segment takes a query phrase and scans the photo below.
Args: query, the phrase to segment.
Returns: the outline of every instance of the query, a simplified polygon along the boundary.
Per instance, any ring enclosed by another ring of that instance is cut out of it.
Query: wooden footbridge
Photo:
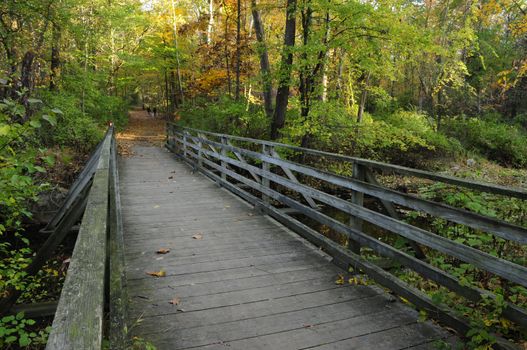
[[[47,349],[100,349],[103,339],[109,339],[110,348],[122,349],[132,342],[148,341],[159,349],[434,349],[438,343],[457,344],[469,328],[467,321],[443,305],[434,303],[426,294],[402,281],[368,257],[376,255],[402,266],[472,302],[495,297],[492,293],[464,283],[427,262],[426,255],[432,249],[508,280],[514,285],[527,286],[527,268],[401,221],[396,208],[409,208],[492,234],[515,243],[527,244],[527,229],[509,223],[386,188],[378,183],[375,176],[381,172],[419,178],[525,200],[527,191],[470,181],[408,168],[270,142],[182,128],[168,124],[166,148],[137,146],[132,157],[117,160],[115,143],[110,130],[70,194],[86,193],[85,199],[67,202],[61,215],[50,227],[50,231],[64,231],[68,217],[85,207],[82,223],[55,318]],[[366,232],[373,225],[406,239],[406,247],[400,250]],[[527,324],[526,311],[512,304],[506,304],[501,316],[524,328]],[[351,177],[340,176],[306,164],[323,164],[352,168]],[[515,348],[509,342],[497,336],[496,348]],[[376,198],[382,206],[377,211],[363,205]],[[418,309],[426,311],[428,321],[419,320]],[[332,214],[337,211],[346,214],[346,219]],[[457,335],[442,326],[457,330]]]

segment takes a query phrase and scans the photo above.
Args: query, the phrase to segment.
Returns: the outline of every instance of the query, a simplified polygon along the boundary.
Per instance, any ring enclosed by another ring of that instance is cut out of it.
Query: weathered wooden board
[[[123,159],[120,170],[121,197],[123,214],[126,275],[130,303],[129,324],[135,324],[130,333],[147,339],[160,349],[182,349],[190,347],[230,347],[242,349],[297,349],[342,341],[351,338],[370,337],[368,342],[375,343],[376,333],[382,341],[398,335],[393,329],[406,329],[412,335],[399,348],[417,345],[448,336],[446,332],[429,323],[417,324],[417,314],[377,288],[372,286],[336,285],[337,275],[347,273],[331,263],[327,255],[266,216],[255,214],[254,209],[201,175],[191,173],[185,164],[172,160],[171,154],[157,148],[137,147],[134,157]],[[165,271],[167,276],[159,278],[147,275],[145,271]],[[161,248],[171,249],[168,254],[155,254]],[[199,240],[191,237],[198,233],[202,235]],[[167,181],[170,175],[176,181]],[[171,299],[180,305],[170,304]],[[203,157],[203,164],[210,160]]]

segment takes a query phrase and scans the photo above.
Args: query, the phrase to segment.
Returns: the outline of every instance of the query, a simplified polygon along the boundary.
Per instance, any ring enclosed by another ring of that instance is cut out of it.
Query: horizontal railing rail
[[[125,304],[126,298],[124,284],[122,241],[122,228],[119,193],[116,148],[113,127],[110,128],[95,155],[95,159],[87,164],[87,168],[92,169],[95,163],[94,171],[90,170],[92,185],[88,188],[85,208],[78,235],[54,318],[46,349],[52,350],[65,349],[102,349],[103,338],[109,338],[111,348],[124,349],[127,329],[125,324],[126,310]],[[105,327],[105,307],[109,303],[109,326]]]
[[[444,237],[401,220],[395,205],[424,213],[485,232],[519,245],[527,244],[527,228],[515,224],[384,187],[376,179],[374,170],[422,178],[465,188],[527,200],[527,191],[462,179],[399,166],[272,142],[184,128],[168,122],[167,127],[167,147],[196,169],[251,203],[332,255],[336,263],[346,268],[350,266],[362,270],[378,283],[390,289],[430,315],[465,334],[470,328],[468,321],[443,305],[436,304],[427,295],[361,256],[361,246],[366,247],[381,257],[388,258],[416,272],[422,277],[448,289],[471,302],[478,302],[485,298],[496,299],[494,293],[463,281],[427,261],[424,251],[432,249],[493,274],[516,285],[527,287],[527,267]],[[298,154],[329,158],[338,162],[347,162],[353,171],[351,178],[300,163]],[[399,249],[365,232],[364,221],[404,239],[410,249]],[[507,301],[501,315],[519,326],[527,329],[527,310]],[[318,232],[314,225],[306,223],[313,221],[345,236],[350,244],[348,249]],[[365,195],[378,199],[384,208],[384,212],[363,207]],[[329,208],[349,215],[349,223],[324,212],[323,208]],[[289,159],[278,152],[283,150],[297,152]],[[336,194],[345,191],[352,193],[349,201]],[[499,338],[498,347],[508,348],[508,343]],[[311,186],[313,179],[325,185]],[[330,186],[338,190],[324,190]]]

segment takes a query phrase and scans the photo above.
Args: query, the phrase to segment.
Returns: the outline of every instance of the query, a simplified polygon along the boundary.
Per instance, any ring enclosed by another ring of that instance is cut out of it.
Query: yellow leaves
[[[166,272],[163,270],[159,270],[161,271],[151,272],[146,272],[146,274],[154,277],[166,277]]]
[[[335,284],[339,285],[343,285],[347,282],[350,285],[367,285],[369,284],[366,278],[362,277],[364,276],[355,275],[351,277],[346,280],[344,276],[345,275],[339,274],[337,280],[336,278]]]

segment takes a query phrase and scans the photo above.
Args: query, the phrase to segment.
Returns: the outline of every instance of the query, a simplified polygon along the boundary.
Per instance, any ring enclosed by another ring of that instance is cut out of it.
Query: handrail
[[[519,188],[515,188],[477,181],[464,179],[447,175],[443,175],[417,169],[386,163],[355,157],[338,154],[312,149],[287,144],[264,140],[255,139],[218,133],[189,128],[183,128],[188,131],[199,133],[220,138],[224,137],[230,140],[240,141],[273,147],[283,148],[311,155],[327,157],[335,160],[356,163],[383,171],[392,172],[397,174],[417,177],[473,189],[484,192],[498,194],[523,199],[527,199],[527,190]],[[171,127],[178,127],[175,123],[171,122],[167,124]]]
[[[91,187],[87,197],[87,202],[77,239],[56,311],[46,349],[50,350],[67,349],[98,349],[102,348],[104,321],[104,304],[110,300],[110,330],[123,332],[127,330],[122,315],[115,315],[116,312],[124,313],[124,297],[120,290],[123,283],[122,269],[119,265],[123,259],[120,238],[122,231],[116,162],[116,149],[113,126],[111,126],[101,144]],[[117,336],[109,338],[115,342],[122,342],[124,337]],[[112,348],[124,348],[118,345],[112,344]]]
[[[444,305],[437,305],[426,295],[360,256],[360,246],[368,247],[377,254],[392,259],[416,272],[425,278],[445,287],[472,302],[477,302],[485,298],[497,298],[492,292],[461,282],[454,276],[432,265],[427,261],[376,239],[363,231],[362,220],[407,239],[416,254],[422,245],[441,252],[527,288],[527,267],[488,254],[480,250],[418,228],[400,220],[392,203],[420,211],[493,234],[504,239],[523,244],[527,243],[527,229],[507,222],[383,187],[375,179],[372,169],[390,170],[400,174],[423,177],[459,186],[525,199],[527,192],[489,184],[484,184],[397,166],[271,142],[227,135],[180,127],[173,123],[167,123],[167,147],[192,166],[224,187],[250,202],[263,211],[325,250],[334,257],[334,261],[346,268],[350,265],[364,271],[374,280],[410,301],[419,308],[426,310],[429,315],[466,334],[469,326],[467,321],[455,315]],[[320,155],[353,163],[353,177],[340,176],[281,157],[275,150],[277,146],[314,155]],[[284,211],[282,205],[289,208],[348,237],[351,249],[346,249]],[[353,199],[348,201],[300,182],[292,172],[341,188],[352,191]],[[527,330],[527,311],[512,303],[507,303],[501,315]],[[350,225],[344,224],[319,210],[320,203],[350,215]],[[363,207],[363,194],[379,199],[389,215]],[[507,349],[508,345],[499,338],[499,347]],[[238,140],[239,144],[252,143],[251,148],[235,144]],[[261,151],[255,151],[254,145],[261,146]],[[301,196],[292,196],[293,191]]]

